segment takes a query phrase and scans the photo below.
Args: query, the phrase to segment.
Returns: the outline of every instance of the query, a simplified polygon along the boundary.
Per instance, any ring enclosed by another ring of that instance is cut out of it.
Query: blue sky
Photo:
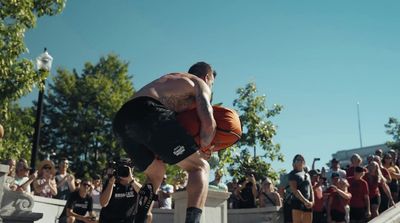
[[[133,82],[136,89],[163,74],[178,71],[186,71],[191,64],[201,60],[211,63],[219,73],[213,89],[215,99],[230,107],[236,96],[235,89],[255,81],[260,95],[266,94],[268,106],[275,103],[285,106],[282,114],[272,120],[278,127],[278,134],[273,141],[280,144],[287,161],[283,163],[274,163],[275,169],[291,169],[291,160],[296,153],[303,153],[310,166],[313,157],[320,157],[322,161],[317,164],[319,168],[331,158],[331,154],[339,150],[359,147],[357,119],[357,100],[360,104],[363,145],[367,146],[384,143],[391,138],[385,133],[384,125],[390,117],[400,117],[400,106],[398,98],[400,42],[400,15],[400,1],[341,0],[335,1],[306,0],[302,1],[255,0],[205,1],[142,1],[122,0],[116,1],[94,0],[77,1],[70,0],[62,14],[57,16],[40,18],[36,28],[26,33],[26,41],[30,53],[24,56],[34,59],[46,47],[54,58],[53,67],[76,68],[80,71],[85,61],[97,62],[100,57],[114,52],[130,64],[129,71],[133,76]],[[22,99],[21,103],[26,105],[36,98],[37,90]]]

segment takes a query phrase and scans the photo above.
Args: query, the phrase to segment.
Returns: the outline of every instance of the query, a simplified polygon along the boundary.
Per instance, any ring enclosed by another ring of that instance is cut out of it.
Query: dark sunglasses
[[[88,187],[90,187],[92,185],[88,183],[84,183],[81,185]]]
[[[43,169],[46,169],[49,170],[53,168],[50,166],[44,166]]]

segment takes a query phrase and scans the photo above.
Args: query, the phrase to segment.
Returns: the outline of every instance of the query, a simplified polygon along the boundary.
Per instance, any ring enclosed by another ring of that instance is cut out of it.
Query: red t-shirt
[[[366,173],[363,178],[367,182],[369,191],[369,195],[370,199],[375,197],[380,196],[379,188],[379,184],[378,181],[377,176],[373,176],[368,173]]]
[[[349,177],[353,177],[355,172],[355,166],[353,166],[349,167],[346,171],[346,175],[347,179]],[[368,172],[366,168],[362,167],[364,170],[364,172]]]
[[[369,193],[368,185],[366,181],[362,179],[357,180],[353,177],[349,177],[348,179],[349,185],[350,183],[349,192],[351,193],[352,197],[350,201],[350,206],[356,208],[365,208],[366,206],[364,198],[364,195],[368,195]]]
[[[349,177],[353,177],[354,176],[355,168],[356,167],[353,166],[349,167],[346,171],[346,177],[348,178]]]
[[[331,210],[335,210],[341,212],[341,213],[345,213],[345,206],[349,204],[349,200],[346,199],[340,196],[338,192],[333,192],[330,194],[330,198],[332,198]]]
[[[314,206],[313,204],[312,210],[318,212],[322,212],[324,208],[324,200],[322,188],[321,186],[313,186],[314,196]]]

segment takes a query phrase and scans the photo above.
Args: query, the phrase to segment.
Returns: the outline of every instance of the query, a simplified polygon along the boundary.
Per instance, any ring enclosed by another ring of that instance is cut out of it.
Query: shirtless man
[[[117,138],[126,151],[132,158],[136,167],[147,175],[147,180],[139,192],[139,196],[136,214],[135,222],[144,222],[149,208],[162,181],[166,170],[165,163],[177,165],[188,172],[189,176],[187,187],[188,199],[186,218],[186,223],[199,222],[206,198],[208,190],[209,165],[206,159],[209,154],[205,154],[198,149],[208,147],[214,138],[216,127],[216,123],[213,116],[213,109],[211,103],[211,90],[216,74],[212,69],[210,65],[204,62],[198,62],[191,67],[187,73],[174,73],[165,75],[153,81],[135,93],[133,99],[124,104],[115,117],[113,128]],[[196,144],[192,136],[188,135],[185,130],[176,120],[176,113],[195,108],[201,122],[200,145]]]

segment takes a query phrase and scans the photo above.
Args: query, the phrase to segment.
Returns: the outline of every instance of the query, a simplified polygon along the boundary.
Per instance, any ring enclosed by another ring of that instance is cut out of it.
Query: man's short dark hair
[[[190,67],[188,73],[192,74],[200,78],[204,77],[205,76],[209,73],[212,72],[214,77],[215,78],[217,74],[212,68],[211,65],[205,62],[198,62],[196,63]]]

